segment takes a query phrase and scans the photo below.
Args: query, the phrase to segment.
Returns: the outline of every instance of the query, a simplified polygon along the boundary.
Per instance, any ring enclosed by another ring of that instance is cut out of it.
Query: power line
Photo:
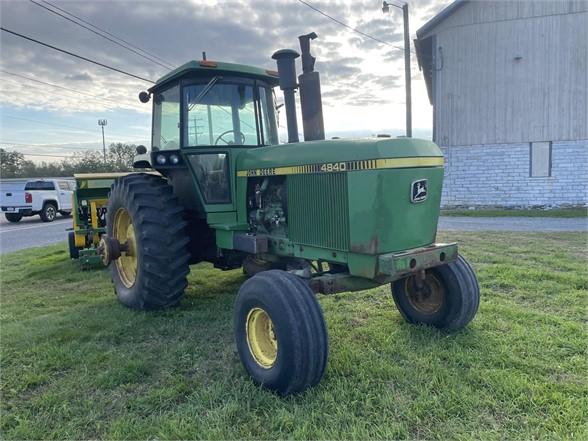
[[[98,26],[93,24],[88,21],[81,18],[82,17],[77,16],[50,2],[45,0],[40,0],[44,3],[47,4],[56,9],[98,30],[124,43],[129,46],[142,52],[164,63],[173,68],[174,64],[165,60],[160,57],[141,48],[127,41],[122,38],[115,35]]]
[[[15,151],[15,152],[20,154],[24,156],[33,156],[48,157],[67,158],[74,158],[74,156],[72,155],[58,155],[44,154],[40,154],[26,153]],[[10,153],[11,152],[0,151],[0,153],[5,154],[5,155]]]
[[[82,56],[57,47],[40,41],[35,39],[5,28],[0,26],[0,30],[38,44],[74,57],[102,67],[137,79],[154,84],[155,82],[153,81],[128,72],[122,70],[99,62]]]
[[[388,46],[404,51],[404,47],[397,46],[366,33],[343,22],[333,17],[311,4],[303,0],[296,0],[300,3],[308,7],[336,23],[367,38]]]
[[[90,97],[94,98],[101,101],[110,102],[120,105],[121,103],[118,101],[107,98],[101,97],[96,95],[90,94],[77,90],[54,84],[50,83],[30,77],[20,74],[4,70],[5,69],[0,69],[0,72],[34,82],[53,87],[68,91]]]
[[[61,127],[70,129],[78,131],[82,131],[88,133],[96,133],[89,130],[62,124],[58,123],[44,121],[27,118],[3,114],[1,114],[0,119],[5,118],[20,120],[42,124]]]
[[[83,24],[78,22],[67,16],[45,6],[39,3],[34,0],[28,0],[32,3],[77,25],[105,39],[136,54],[147,60],[157,64],[165,68],[166,70],[172,67],[164,64],[163,64],[158,61],[151,58],[109,37],[104,35],[89,27]]]
[[[95,135],[98,132],[78,127],[75,127],[58,123],[51,122],[47,121],[38,120],[30,118],[16,116],[3,114],[0,114],[0,122],[2,118],[7,118],[26,121],[45,125],[62,127]],[[128,137],[130,134],[122,134],[115,132],[109,132],[110,136],[124,137]],[[142,135],[136,135],[139,136],[144,136]]]
[[[60,145],[54,144],[38,144],[24,143],[12,142],[0,141],[0,145],[13,145],[25,147],[30,147],[53,148],[60,148],[73,149],[77,150],[90,151],[88,150],[93,148],[91,147],[78,147],[74,146],[68,147],[64,147]]]

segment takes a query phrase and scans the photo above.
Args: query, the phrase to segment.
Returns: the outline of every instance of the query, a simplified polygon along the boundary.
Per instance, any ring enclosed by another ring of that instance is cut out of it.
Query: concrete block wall
[[[481,206],[524,207],[541,206],[551,207],[566,206],[588,206],[588,140],[552,142],[551,177],[530,177],[530,143],[459,146],[441,147],[445,156],[445,177],[442,196],[442,207]]]

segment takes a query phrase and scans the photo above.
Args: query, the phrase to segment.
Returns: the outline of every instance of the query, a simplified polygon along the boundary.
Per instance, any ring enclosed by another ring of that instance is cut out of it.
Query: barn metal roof
[[[463,5],[470,0],[456,0],[445,8],[438,14],[436,15],[420,28],[416,32],[418,38],[420,38],[426,34],[427,34],[434,28],[442,21],[454,12]]]

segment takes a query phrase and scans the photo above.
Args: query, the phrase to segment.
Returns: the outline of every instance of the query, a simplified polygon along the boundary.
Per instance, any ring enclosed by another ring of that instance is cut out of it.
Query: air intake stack
[[[317,38],[317,34],[313,32],[305,35],[299,36],[302,58],[302,63],[303,73],[298,77],[300,90],[300,96],[304,136],[305,141],[318,140],[325,140],[320,81],[319,72],[313,70],[316,58],[311,55],[310,50],[310,40]]]
[[[277,61],[278,74],[279,76],[279,85],[284,94],[284,103],[286,111],[288,138],[289,143],[299,142],[297,123],[295,97],[295,91],[298,86],[296,82],[296,69],[294,60],[300,56],[296,51],[289,49],[283,49],[275,52],[271,57]]]

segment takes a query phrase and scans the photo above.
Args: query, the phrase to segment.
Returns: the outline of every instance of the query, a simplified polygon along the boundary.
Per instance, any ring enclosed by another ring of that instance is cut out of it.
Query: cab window
[[[162,92],[159,92],[154,95],[153,114],[153,130],[152,147],[156,147],[160,149],[178,149],[180,146],[180,98],[179,87],[177,85]]]
[[[274,142],[277,137],[273,135],[275,131],[275,123],[273,101],[267,98],[272,93],[263,88],[247,84],[229,84],[213,78],[209,83],[192,85],[184,87],[184,114],[186,125],[184,136],[184,146],[250,146],[267,145]]]
[[[53,182],[45,181],[29,181],[31,182],[27,182],[25,186],[25,190],[55,190],[55,187]]]

